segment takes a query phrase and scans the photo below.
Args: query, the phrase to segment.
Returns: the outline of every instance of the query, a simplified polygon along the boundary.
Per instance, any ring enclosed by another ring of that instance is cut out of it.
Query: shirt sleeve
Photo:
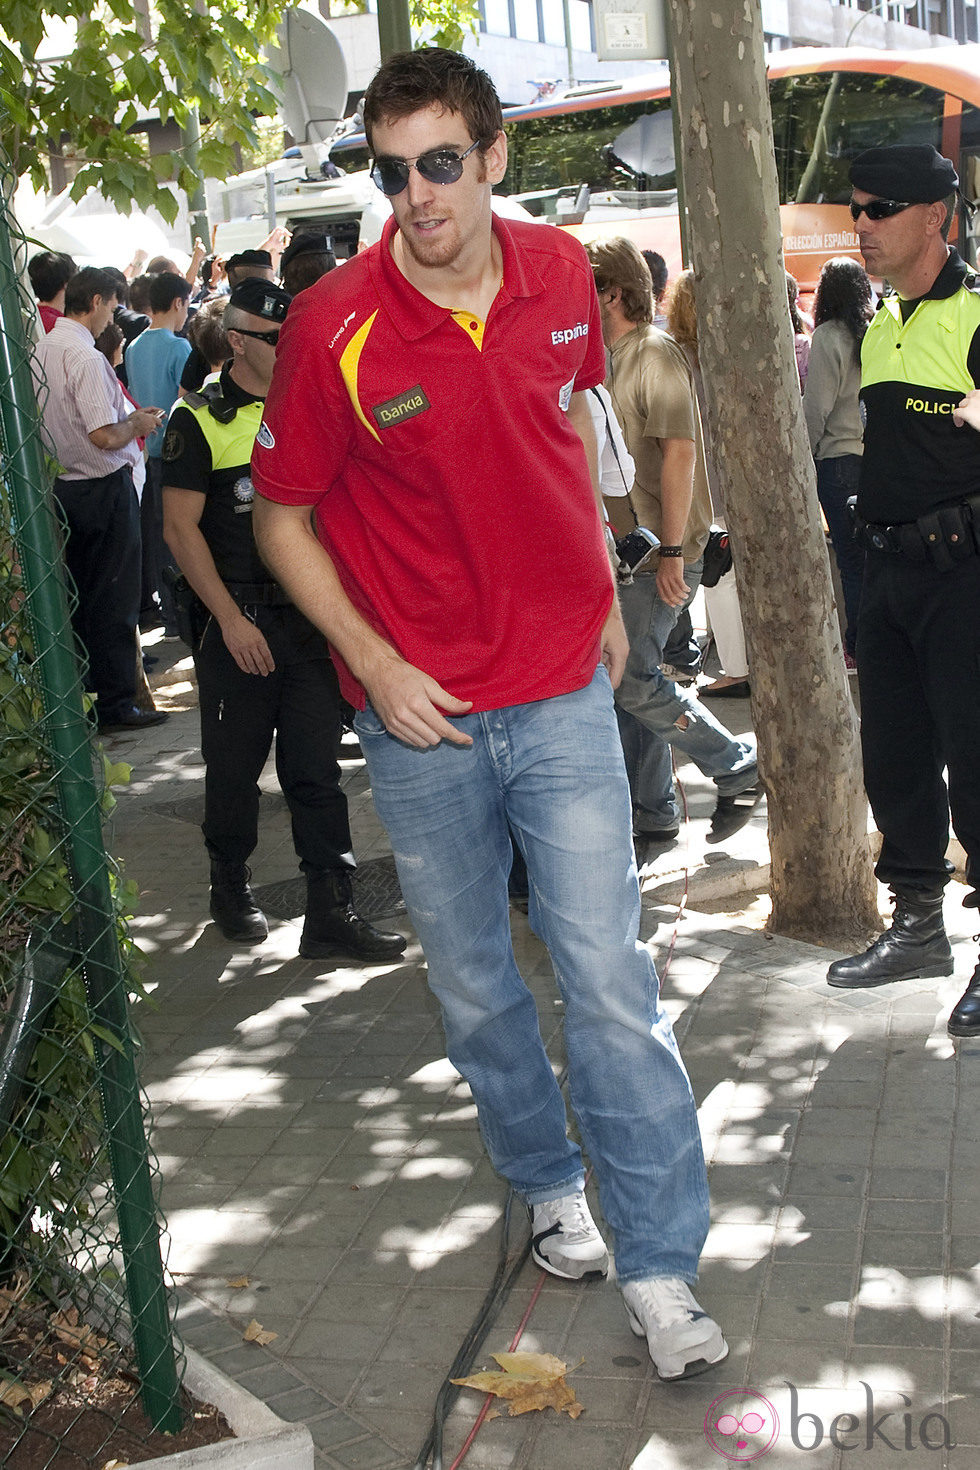
[[[814,455],[826,428],[827,420],[841,391],[842,363],[831,334],[818,326],[811,341],[809,363],[803,397],[803,407],[811,451]]]
[[[186,406],[178,405],[170,416],[162,448],[163,482],[165,486],[195,491],[203,495],[207,494],[212,466],[212,458],[209,444],[194,414]]]
[[[647,409],[643,433],[645,437],[661,439],[683,439],[695,441],[697,436],[695,416],[696,410],[695,390],[689,367],[680,348],[669,339],[662,335],[655,351],[648,351],[644,365],[644,399]]]
[[[589,297],[587,346],[584,360],[576,375],[575,384],[575,391],[583,391],[602,384],[606,375],[606,358],[602,332],[602,323],[597,294],[591,269],[588,270],[588,291]]]
[[[108,425],[114,424],[126,417],[126,413],[120,411],[125,402],[117,380],[107,360],[100,353],[98,358],[87,355],[76,358],[68,372],[69,387],[84,430],[88,434]]]
[[[603,497],[626,497],[631,489],[635,475],[635,466],[624,441],[620,426],[606,389],[600,385],[588,391],[587,398],[599,448],[599,488]]]
[[[317,314],[317,301],[303,301],[304,292],[293,303],[283,325],[262,424],[256,438],[251,465],[254,490],[267,499],[289,505],[316,505],[327,493],[344,468],[354,437],[353,410],[336,360],[323,346],[324,335]]]

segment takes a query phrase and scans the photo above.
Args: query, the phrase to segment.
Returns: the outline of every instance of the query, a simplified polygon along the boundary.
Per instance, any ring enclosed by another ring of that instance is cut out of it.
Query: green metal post
[[[412,49],[412,41],[410,15],[408,0],[378,0],[378,27],[381,59],[385,60],[390,55]]]
[[[22,314],[22,299],[13,260],[7,211],[0,218],[0,473],[9,493],[42,690],[46,733],[55,762],[68,861],[73,877],[86,988],[93,1015],[117,1042],[118,1048],[98,1043],[100,1079],[136,1354],[140,1370],[144,1410],[156,1429],[176,1433],[182,1425],[177,1371],[163,1275],[158,1223],[153,1195],[123,975],[102,835],[90,740],[75,660],[61,559],[40,443],[37,409]]]

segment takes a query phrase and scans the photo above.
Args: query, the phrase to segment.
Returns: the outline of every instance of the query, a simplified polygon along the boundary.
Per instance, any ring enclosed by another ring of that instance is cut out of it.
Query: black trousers
[[[967,854],[967,880],[980,888],[980,558],[970,558],[944,573],[900,556],[868,550],[858,624],[857,655],[862,712],[862,743],[865,783],[876,824],[884,839],[876,874],[881,881],[907,888],[940,890],[949,879],[944,857],[951,823]]]
[[[129,466],[97,479],[55,481],[54,493],[64,512],[68,527],[64,560],[77,590],[78,604],[73,616],[73,627],[87,654],[90,673],[85,685],[98,695],[98,719],[110,722],[135,704],[138,645],[136,632],[140,595],[140,529],[139,506]]]
[[[235,863],[247,861],[258,841],[259,778],[275,737],[277,775],[291,815],[293,842],[304,872],[354,867],[347,801],[339,786],[340,698],[337,678],[322,635],[293,606],[248,609],[265,637],[277,667],[267,677],[242,672],[227,649],[216,620],[210,619],[194,656],[199,688],[203,756],[206,766],[204,838],[211,858]]]
[[[152,622],[158,606],[166,629],[172,632],[176,627],[176,615],[172,591],[164,575],[164,568],[176,569],[176,563],[165,541],[163,531],[163,467],[161,458],[149,458],[146,464],[146,478],[140,503],[141,534],[142,540],[140,622]]]

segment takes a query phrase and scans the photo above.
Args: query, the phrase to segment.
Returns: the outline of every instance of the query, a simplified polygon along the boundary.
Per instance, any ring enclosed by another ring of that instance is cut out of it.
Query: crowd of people
[[[726,1358],[724,1334],[691,1293],[708,1224],[708,1191],[694,1098],[639,928],[640,899],[633,837],[671,841],[680,820],[670,750],[685,752],[717,787],[710,841],[734,834],[762,799],[754,738],[734,736],[701,701],[749,688],[734,576],[711,606],[724,666],[714,689],[672,676],[691,639],[680,619],[698,587],[711,528],[725,528],[700,375],[695,282],[687,272],[665,290],[664,269],[623,238],[582,245],[562,230],[494,215],[490,198],[508,163],[499,100],[487,75],[461,54],[432,47],[385,60],[362,101],[374,180],[392,208],[379,241],[335,271],[327,250],[293,241],[277,272],[271,256],[228,261],[225,305],[202,299],[185,341],[190,280],[164,266],[127,286],[107,271],[45,268],[44,418],[62,468],[57,484],[100,724],[107,730],[161,718],[134,703],[141,525],[133,477],[148,450],[143,537],[169,551],[174,615],[195,652],[206,772],[205,844],[211,863],[211,915],[229,940],[260,943],[269,930],[248,883],[258,821],[257,779],[273,742],[308,894],[300,953],[396,960],[406,941],[370,927],[353,909],[351,839],[336,760],[343,700],[349,708],[444,1025],[448,1056],[470,1086],[490,1160],[528,1206],[534,1260],[565,1280],[606,1274],[610,1254],[585,1200],[583,1162],[511,943],[507,885],[517,853],[526,870],[528,919],[550,953],[564,1006],[571,1104],[597,1176],[629,1323],[665,1380],[702,1372]],[[884,841],[877,874],[896,890],[895,923],[867,952],[831,966],[830,984],[863,987],[952,969],[941,912],[949,807],[976,884],[980,833],[973,817],[980,722],[975,667],[980,477],[980,292],[946,239],[958,179],[932,148],[883,148],[855,160],[851,209],[866,264],[898,289],[871,321],[869,279],[854,261],[830,261],[819,282],[812,333],[787,282],[800,382],[827,528],[844,580],[846,657],[857,660],[863,706],[866,783]],[[980,966],[949,1023],[954,1036],[980,1033]],[[857,484],[858,553],[845,520],[846,493]],[[112,368],[124,338],[127,391]]]

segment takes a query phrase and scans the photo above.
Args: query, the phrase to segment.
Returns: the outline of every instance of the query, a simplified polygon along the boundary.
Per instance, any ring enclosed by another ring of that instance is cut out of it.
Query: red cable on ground
[[[458,1455],[451,1465],[449,1470],[458,1470],[487,1416],[494,1395],[488,1394],[474,1423]],[[542,1269],[524,1315],[507,1350],[511,1352],[516,1350],[545,1283],[547,1273]]]

